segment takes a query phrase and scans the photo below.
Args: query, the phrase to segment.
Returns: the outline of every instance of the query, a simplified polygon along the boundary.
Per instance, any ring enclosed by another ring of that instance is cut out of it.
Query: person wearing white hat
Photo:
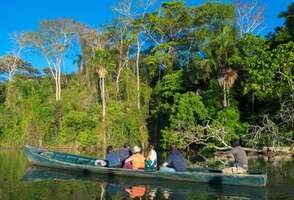
[[[133,155],[126,159],[124,164],[124,168],[133,169],[144,169],[145,165],[145,158],[141,153],[141,148],[138,146],[134,146],[133,149]]]
[[[141,148],[138,146],[134,146],[133,149],[133,154],[138,153],[140,153],[141,152]]]

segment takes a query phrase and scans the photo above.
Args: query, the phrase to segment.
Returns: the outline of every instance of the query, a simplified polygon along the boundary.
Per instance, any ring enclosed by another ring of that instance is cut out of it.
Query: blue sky
[[[111,9],[112,6],[116,4],[117,0],[1,0],[0,7],[0,56],[1,56],[8,52],[11,48],[11,42],[9,39],[9,34],[14,32],[36,30],[37,27],[40,20],[45,19],[55,19],[60,17],[65,18],[71,18],[77,21],[87,24],[92,27],[98,27],[114,18],[114,15]],[[282,24],[282,20],[277,18],[278,13],[287,9],[287,6],[294,0],[257,0],[263,2],[266,7],[266,29],[261,33],[265,35],[277,26]],[[46,65],[40,58],[31,55],[25,57],[28,61],[32,62],[33,66],[37,66],[41,67]],[[197,5],[203,3],[205,0],[187,0],[187,5]],[[164,1],[162,0],[157,0],[157,5]],[[75,71],[74,67],[70,66],[70,71]],[[68,60],[67,64],[72,65]]]

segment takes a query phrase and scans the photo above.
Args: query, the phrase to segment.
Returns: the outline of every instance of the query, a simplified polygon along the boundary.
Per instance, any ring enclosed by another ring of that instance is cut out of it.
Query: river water
[[[90,200],[111,199],[115,200],[122,199],[140,199],[145,200],[160,199],[191,200],[195,199],[203,200],[207,200],[268,199],[285,199],[294,200],[294,160],[265,161],[264,159],[255,160],[251,160],[249,164],[252,170],[260,170],[268,174],[268,184],[266,188],[243,187],[215,185],[183,183],[176,183],[169,181],[162,181],[121,178],[119,177],[107,177],[95,175],[70,172],[31,166],[21,151],[2,151],[0,153],[0,200],[47,200],[51,199],[56,200],[63,200],[67,199],[80,200]]]

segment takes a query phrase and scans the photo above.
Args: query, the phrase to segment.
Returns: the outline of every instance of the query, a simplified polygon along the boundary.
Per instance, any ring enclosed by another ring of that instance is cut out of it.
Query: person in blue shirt
[[[119,153],[118,153],[114,151],[112,146],[108,146],[107,149],[107,153],[106,157],[107,163],[107,167],[113,167],[111,168],[121,167],[121,161]]]
[[[165,172],[185,171],[187,170],[187,165],[183,155],[180,151],[178,151],[175,145],[171,145],[171,149],[168,155],[167,159],[165,163],[163,163],[162,168],[161,166],[160,171]]]
[[[119,150],[119,154],[121,162],[124,163],[125,160],[131,156],[131,154],[132,154],[128,144],[126,143],[125,143],[122,149]]]

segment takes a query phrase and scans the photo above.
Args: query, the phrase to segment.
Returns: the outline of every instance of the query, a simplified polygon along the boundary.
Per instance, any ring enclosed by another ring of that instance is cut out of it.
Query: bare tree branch
[[[62,19],[58,19],[53,21],[42,21],[39,28],[38,32],[27,32],[22,35],[21,40],[24,45],[29,48],[36,51],[42,55],[47,63],[53,78],[55,80],[56,98],[57,101],[61,99],[61,68],[64,61],[64,58],[71,46],[75,37],[76,29],[75,24],[72,20]]]
[[[263,30],[265,29],[265,19],[264,14],[265,10],[265,6],[256,0],[247,0],[249,1],[243,0],[235,0],[236,7],[237,11],[237,26],[239,27],[240,35],[242,38],[245,34],[250,33],[259,33]]]

